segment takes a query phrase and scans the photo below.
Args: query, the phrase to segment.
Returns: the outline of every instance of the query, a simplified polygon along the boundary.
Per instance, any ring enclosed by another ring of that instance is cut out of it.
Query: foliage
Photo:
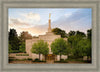
[[[51,45],[51,49],[53,53],[53,54],[60,55],[60,59],[61,59],[61,55],[64,54],[68,54],[67,42],[62,38],[57,38],[59,39],[55,39],[54,43],[53,41]]]
[[[84,56],[91,56],[91,42],[87,39],[83,39],[85,40],[82,40],[78,43],[79,49],[78,48],[79,54],[79,55]]]
[[[71,55],[75,57],[75,58],[79,57],[77,58],[82,57],[86,55],[87,56],[91,56],[91,41],[88,39],[87,38],[85,34],[85,33],[78,31],[77,30],[75,35],[69,35],[68,40],[68,47],[71,48]]]
[[[37,57],[34,61],[33,59],[33,62],[47,62],[45,61],[39,60]]]
[[[91,40],[92,30],[93,29],[89,29],[88,31],[87,29],[87,37],[90,41]]]
[[[20,59],[10,58],[9,58],[9,62],[12,61],[25,61],[29,60],[29,61],[33,59],[29,58]]]
[[[29,54],[16,54],[16,56],[29,56]]]
[[[39,40],[38,42],[33,44],[31,50],[32,54],[33,53],[39,54],[39,60],[40,58],[40,54],[46,55],[47,53],[48,55],[49,50],[47,42],[42,41],[44,40]]]
[[[20,46],[19,47],[19,51],[25,53],[26,52],[25,49],[25,42],[22,42]]]
[[[71,35],[69,35],[69,37],[68,37],[68,46],[69,46],[69,48],[71,48],[71,54],[73,54],[74,56],[78,56],[78,51],[77,48],[78,48],[78,44],[80,40],[84,39],[86,35],[82,32],[77,31],[76,33],[75,31],[70,31],[69,34],[71,34]],[[75,34],[73,34],[74,32]],[[72,33],[72,34],[71,33]]]
[[[27,58],[27,60],[32,60],[32,58]]]
[[[83,38],[83,37],[87,37],[86,36],[84,32],[77,31],[76,34],[77,35]]]
[[[40,61],[37,57],[34,61],[35,62],[39,62]]]
[[[11,37],[17,37],[17,33],[15,29],[10,29],[9,35],[9,39],[11,39]]]
[[[19,50],[20,41],[17,35],[17,33],[15,29],[10,29],[9,36],[9,43],[11,46],[13,51],[14,50]]]
[[[12,53],[19,53],[19,50],[12,50]]]
[[[68,34],[68,36],[74,36],[76,32],[74,31],[70,31]]]
[[[67,37],[67,35],[65,31],[60,29],[61,28],[56,28],[52,29],[52,32],[57,35],[61,35],[62,39],[63,38]]]
[[[25,40],[28,39],[32,38],[33,37],[29,34],[27,33],[29,32],[22,32],[20,36],[18,37],[17,33],[15,29],[10,29],[9,34],[9,43],[11,46],[10,50],[13,50],[10,52],[14,53],[25,52]]]
[[[19,37],[22,42],[25,42],[26,39],[32,39],[31,33],[30,35],[28,32],[23,31],[23,33],[22,31]]]
[[[82,38],[82,37],[78,35],[74,35],[76,36],[72,36],[68,37],[68,42],[71,46],[71,48],[77,48],[78,41],[79,42]]]
[[[10,53],[14,52],[12,51],[12,47],[9,43],[9,53]]]

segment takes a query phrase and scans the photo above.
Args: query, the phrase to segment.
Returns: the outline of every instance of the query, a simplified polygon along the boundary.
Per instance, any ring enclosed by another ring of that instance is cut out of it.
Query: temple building
[[[56,35],[52,32],[51,25],[51,19],[50,18],[51,14],[49,14],[48,27],[48,33],[47,31],[45,35],[40,35],[37,37],[35,37],[31,39],[27,39],[26,42],[26,53],[28,53],[30,57],[34,60],[34,59],[39,58],[39,55],[31,52],[30,50],[31,50],[33,44],[37,42],[39,40],[43,40],[49,44],[49,53],[46,57],[46,60],[52,60],[59,61],[60,60],[60,56],[58,55],[54,55],[51,50],[51,47],[50,46],[53,41],[58,38],[61,38],[61,35]],[[45,56],[41,54],[41,58],[40,56],[41,59],[39,60],[45,60]],[[61,59],[62,58],[63,59],[67,59],[67,55],[62,55]],[[67,40],[67,39],[66,38],[66,40]]]

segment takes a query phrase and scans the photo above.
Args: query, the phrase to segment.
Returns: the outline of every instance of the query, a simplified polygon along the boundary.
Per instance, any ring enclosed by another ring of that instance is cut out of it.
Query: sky
[[[57,27],[61,29],[66,31],[66,33],[67,33],[72,30],[76,31],[80,30],[78,31],[84,32],[86,33],[88,29],[92,28],[92,9],[90,8],[9,8],[8,11],[8,21],[9,25],[8,23],[9,26],[8,31],[13,28],[16,29],[18,35],[21,35],[19,34],[23,31],[28,31],[32,36],[36,36],[45,34],[46,33],[48,29],[48,25],[49,13],[51,13],[51,28],[55,28]]]

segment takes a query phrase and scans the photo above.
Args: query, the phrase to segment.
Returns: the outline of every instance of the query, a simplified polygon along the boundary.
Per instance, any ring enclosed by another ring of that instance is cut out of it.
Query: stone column
[[[51,19],[49,19],[49,23],[48,32],[51,32]]]

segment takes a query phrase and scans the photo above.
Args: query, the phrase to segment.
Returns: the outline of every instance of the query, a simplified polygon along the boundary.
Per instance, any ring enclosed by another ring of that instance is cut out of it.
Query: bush
[[[62,59],[59,61],[64,62],[64,59]]]
[[[20,46],[19,47],[19,51],[23,53],[25,52],[25,42],[22,42]]]
[[[35,62],[39,62],[41,61],[37,58],[33,61]]]
[[[11,62],[9,61],[14,61],[14,59],[10,59],[7,61]]]
[[[27,60],[32,60],[32,58],[28,58]]]
[[[33,62],[47,62],[45,61],[39,60],[37,57]]]
[[[9,57],[9,59],[16,58],[14,57]]]
[[[29,56],[29,54],[16,54],[16,56]]]
[[[12,50],[12,53],[19,53],[19,50]]]
[[[19,59],[20,61],[24,61],[28,59],[25,58],[23,59]]]

